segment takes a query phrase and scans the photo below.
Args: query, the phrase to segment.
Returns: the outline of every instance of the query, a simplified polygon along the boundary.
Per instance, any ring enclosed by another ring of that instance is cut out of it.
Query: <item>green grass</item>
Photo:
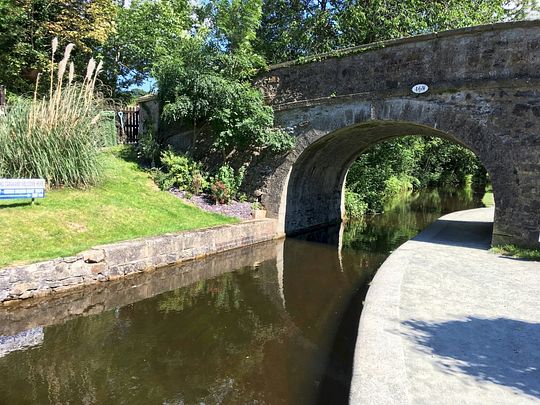
[[[491,250],[494,253],[506,256],[510,256],[523,259],[535,261],[540,261],[540,249],[533,249],[521,248],[511,244],[506,245],[494,246]]]
[[[45,199],[39,200],[32,206],[25,200],[13,200],[0,202],[0,227],[2,234],[0,241],[0,268],[9,264],[19,264],[75,254],[96,245],[177,231],[208,227],[221,224],[238,222],[236,219],[206,212],[187,204],[166,192],[160,191],[146,173],[140,170],[135,163],[126,161],[118,157],[118,150],[104,152],[101,157],[103,168],[103,180],[99,186],[85,190],[71,189],[58,189],[47,192]]]
[[[482,203],[483,203],[485,207],[491,207],[495,205],[493,192],[486,192],[483,198],[482,199]]]

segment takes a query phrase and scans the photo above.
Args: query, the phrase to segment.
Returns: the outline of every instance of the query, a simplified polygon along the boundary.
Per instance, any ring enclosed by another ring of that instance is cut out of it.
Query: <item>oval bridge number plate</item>
[[[427,92],[429,88],[427,84],[417,84],[412,87],[412,92],[416,94],[421,94]]]

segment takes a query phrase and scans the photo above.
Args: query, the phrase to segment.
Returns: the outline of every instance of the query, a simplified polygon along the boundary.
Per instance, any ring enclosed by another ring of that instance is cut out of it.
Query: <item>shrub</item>
[[[154,132],[150,130],[146,130],[141,136],[136,147],[137,152],[137,156],[141,161],[145,163],[149,163],[151,167],[155,167],[156,163],[159,159],[160,153],[160,145]]]
[[[211,195],[215,202],[221,204],[226,204],[230,202],[230,195],[229,191],[224,183],[218,180],[216,180],[211,186]]]
[[[244,177],[245,173],[245,167],[241,167],[236,173],[235,170],[227,164],[225,164],[219,168],[215,177],[216,181],[222,182],[229,192],[230,198],[237,198],[239,195],[239,190],[243,182]]]
[[[153,74],[157,81],[159,89],[159,96],[163,103],[162,118],[169,122],[179,121],[192,124],[194,128],[204,126],[213,137],[213,147],[225,155],[231,153],[242,153],[267,149],[275,153],[282,153],[291,149],[295,139],[285,131],[273,128],[274,116],[272,108],[265,104],[262,93],[252,85],[251,80],[245,80],[252,68],[240,69],[245,72],[239,75],[233,73],[247,61],[238,54],[225,56],[217,48],[209,47],[205,38],[197,37],[189,40],[180,41],[177,47],[161,57],[154,63]]]
[[[213,177],[210,191],[212,199],[217,203],[222,204],[228,204],[233,199],[240,198],[243,196],[238,192],[243,181],[245,172],[245,167],[241,167],[237,172],[231,167],[229,165],[225,164],[218,169],[216,176]]]
[[[63,59],[58,65],[56,79],[51,68],[51,84],[48,98],[38,99],[36,90],[33,100],[17,99],[11,104],[9,113],[0,118],[0,177],[21,178],[44,178],[50,186],[62,186],[79,187],[95,184],[99,179],[100,173],[99,156],[99,148],[104,145],[105,134],[105,126],[97,125],[100,119],[99,105],[101,100],[94,93],[96,79],[101,70],[101,61],[97,66],[93,59],[89,63],[86,76],[82,84],[74,84],[74,71],[73,62],[69,66],[67,82],[63,82],[73,44],[66,47]],[[52,68],[56,49],[56,41],[53,41]]]
[[[347,190],[345,193],[345,210],[347,218],[352,219],[356,219],[360,218],[367,212],[368,208],[368,203],[362,200],[362,196],[356,193]]]
[[[208,187],[208,182],[207,178],[203,172],[200,163],[185,155],[178,154],[169,149],[162,153],[161,159],[165,172],[154,172],[154,179],[160,188],[166,190],[172,187],[176,187],[182,190],[189,191],[196,195],[198,195]]]
[[[393,175],[384,182],[385,186],[384,195],[385,198],[389,198],[403,193],[409,191],[413,190],[413,183],[415,179],[411,176],[405,175],[397,176]]]
[[[207,189],[209,183],[205,176],[198,170],[194,170],[192,173],[191,191],[196,195],[198,195],[206,189]]]

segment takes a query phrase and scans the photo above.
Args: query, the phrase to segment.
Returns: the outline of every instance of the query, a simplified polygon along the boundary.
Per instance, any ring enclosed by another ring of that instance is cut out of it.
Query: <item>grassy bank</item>
[[[31,206],[27,200],[14,200],[0,202],[0,227],[2,231],[0,242],[0,267],[10,264],[18,264],[62,256],[72,255],[95,245],[177,231],[207,227],[227,223],[238,222],[234,219],[206,212],[185,204],[167,192],[159,191],[147,174],[139,169],[136,164],[121,159],[112,150],[102,154],[103,180],[99,186],[87,190],[63,189],[49,191],[44,199]]]
[[[540,261],[540,249],[533,249],[521,248],[517,246],[510,244],[504,245],[496,246],[491,249],[492,252],[497,254],[534,261]]]

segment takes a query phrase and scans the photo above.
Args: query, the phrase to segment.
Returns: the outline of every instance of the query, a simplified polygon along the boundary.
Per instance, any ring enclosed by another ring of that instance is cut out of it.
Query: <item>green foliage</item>
[[[156,163],[159,159],[160,156],[161,146],[154,131],[150,130],[146,130],[140,137],[138,143],[136,147],[137,151],[137,158],[144,163],[150,163],[151,167],[155,167]]]
[[[481,166],[477,158],[472,152],[456,143],[440,138],[428,138],[421,147],[419,159],[411,174],[420,181],[420,187],[453,186],[464,185],[467,180],[467,175],[475,173]]]
[[[467,149],[453,142],[439,138],[409,136],[380,143],[358,157],[349,170],[346,184],[347,190],[355,196],[354,200],[350,199],[348,206],[349,210],[355,209],[352,206],[353,200],[357,205],[361,201],[361,210],[368,212],[379,212],[383,211],[384,202],[390,197],[414,189],[443,186],[450,187],[463,186],[472,174],[477,173],[478,178],[483,173],[485,183],[485,171],[475,155]]]
[[[492,192],[486,192],[484,196],[482,198],[482,202],[485,207],[490,207],[495,205],[494,198],[494,196]]]
[[[512,244],[503,245],[495,246],[490,250],[494,253],[506,256],[508,256],[534,261],[540,261],[540,249],[522,248]]]
[[[113,0],[95,0],[91,1],[77,0],[10,0],[0,2],[0,66],[0,84],[8,85],[8,90],[16,94],[28,95],[33,91],[38,73],[46,73],[42,82],[46,85],[41,89],[45,92],[50,65],[48,52],[52,38],[58,37],[61,45],[75,44],[74,61],[78,69],[83,69],[90,55],[99,55],[105,43],[114,30],[117,7]]]
[[[229,203],[231,199],[239,198],[239,190],[243,181],[245,173],[245,167],[241,167],[236,173],[233,168],[226,164],[219,168],[215,176],[212,181],[211,190],[211,196],[217,203],[224,204]]]
[[[186,0],[133,0],[129,7],[122,7],[118,10],[115,33],[108,40],[104,49],[109,67],[107,71],[109,82],[117,85],[120,90],[135,84],[141,85],[149,76],[155,60],[177,47],[179,42],[187,40],[192,22],[190,16],[190,6]]]
[[[429,2],[413,0],[383,0],[367,1],[345,0],[265,0],[263,4],[263,16],[254,49],[265,57],[268,62],[275,63],[342,48],[371,43],[377,41],[499,21],[523,18],[526,12],[534,4],[534,0],[519,0],[514,2],[511,8],[506,0],[438,0]]]
[[[235,53],[239,51],[247,50],[251,49],[251,43],[256,37],[256,31],[260,24],[263,0],[216,0],[214,3],[214,17],[217,34],[218,39],[227,46],[229,50]]]
[[[233,199],[240,198],[241,195],[239,191],[243,181],[245,173],[245,166],[236,171],[229,165],[225,164],[219,168],[214,176],[210,178],[207,175],[202,169],[201,163],[194,160],[190,157],[185,155],[176,153],[169,149],[161,153],[161,162],[163,166],[163,170],[159,170],[155,169],[151,171],[154,180],[162,190],[167,190],[174,187],[197,195],[208,190],[215,202],[222,204],[227,204]]]
[[[413,180],[417,180],[412,177],[407,175],[403,175],[400,177],[393,175],[385,181],[384,185],[385,191],[385,197],[390,197],[398,195],[413,189]]]
[[[230,202],[230,195],[229,191],[223,182],[219,181],[214,181],[211,186],[211,195],[214,201],[219,204],[226,204]]]
[[[201,168],[201,164],[195,161],[186,155],[178,154],[169,149],[165,151],[161,154],[161,163],[163,164],[164,172],[160,171],[154,171],[154,178],[159,187],[163,190],[167,190],[173,187],[183,190],[191,192],[197,195],[205,189],[208,185],[208,181]]]
[[[3,236],[0,240],[0,267],[16,262],[37,261],[62,256],[70,256],[94,246],[119,241],[191,229],[203,228],[226,223],[237,222],[234,218],[227,217],[203,211],[191,205],[185,204],[179,199],[169,193],[157,190],[146,172],[140,169],[136,163],[125,160],[119,156],[129,155],[130,151],[122,147],[116,147],[100,153],[99,157],[102,168],[102,180],[99,185],[89,190],[66,188],[50,190],[45,199],[36,202],[33,206],[20,204],[27,201],[12,200],[0,202],[0,221]]]
[[[348,219],[360,219],[366,212],[368,208],[368,204],[364,201],[363,202],[362,196],[356,193],[346,190],[345,193],[345,208],[346,214]]]
[[[0,177],[21,178],[44,178],[50,186],[84,187],[97,183],[100,176],[98,157],[99,148],[104,146],[108,137],[108,129],[106,125],[99,125],[101,100],[94,93],[94,87],[101,65],[96,66],[93,60],[89,63],[88,73],[81,86],[72,81],[74,75],[73,64],[69,69],[68,78],[64,80],[71,47],[67,46],[57,76],[51,76],[56,84],[50,88],[48,97],[40,99],[36,97],[32,100],[20,99],[13,101],[7,114],[0,117]]]
[[[210,49],[207,43],[200,38],[194,38],[181,47],[160,59],[156,65],[154,71],[160,90],[160,97],[164,104],[163,118],[168,121],[181,121],[191,123],[196,131],[202,127],[205,135],[214,138],[213,147],[227,156],[232,152],[242,152],[267,148],[278,153],[290,149],[293,144],[293,138],[280,129],[273,129],[273,110],[265,105],[260,91],[243,79],[252,67],[242,65],[243,57],[238,58],[232,54],[225,57],[218,51]],[[236,64],[239,59],[242,63]]]

